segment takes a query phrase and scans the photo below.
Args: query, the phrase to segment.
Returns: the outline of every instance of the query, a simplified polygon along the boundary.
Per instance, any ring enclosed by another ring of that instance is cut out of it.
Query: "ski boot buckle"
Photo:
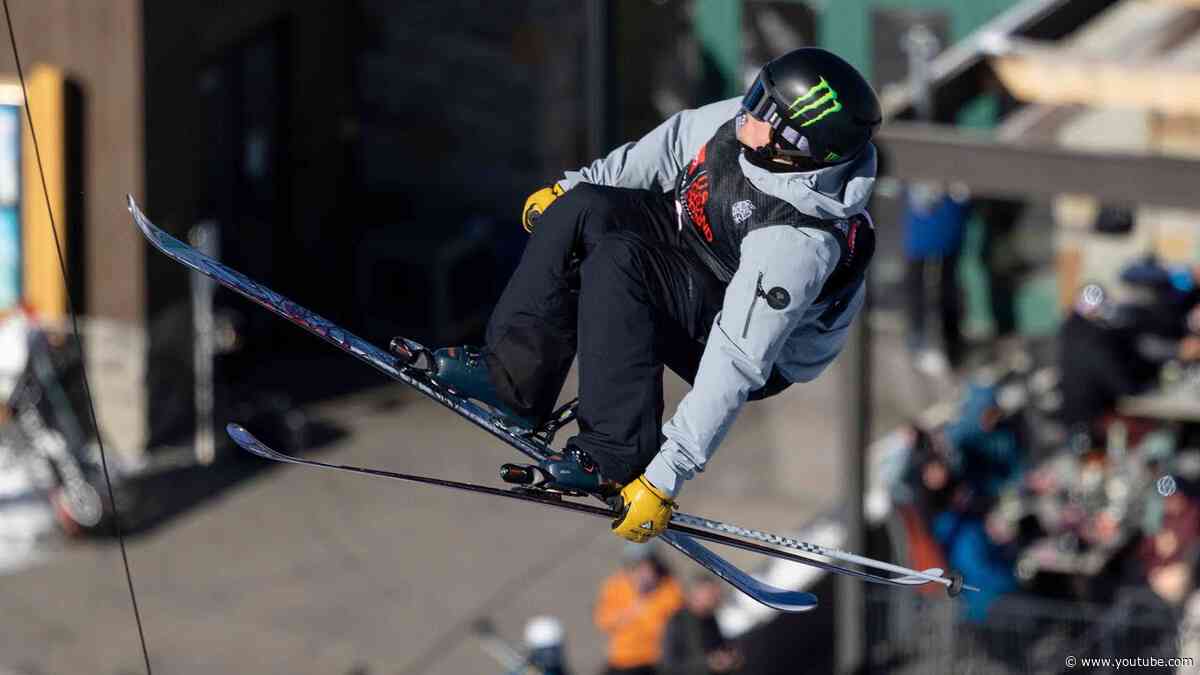
[[[590,495],[585,491],[562,487],[555,484],[552,476],[544,469],[537,465],[506,463],[500,468],[500,477],[504,482],[518,486],[512,489],[518,492],[559,499],[565,496],[572,497],[585,497]]]
[[[433,354],[428,348],[413,340],[399,336],[392,338],[389,344],[389,352],[398,359],[400,366],[422,371],[426,373],[433,373],[435,369],[435,362]]]

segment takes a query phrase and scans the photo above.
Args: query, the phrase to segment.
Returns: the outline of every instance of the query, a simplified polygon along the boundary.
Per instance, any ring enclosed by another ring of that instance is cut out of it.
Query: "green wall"
[[[705,52],[711,56],[724,82],[725,95],[732,96],[740,94],[739,76],[741,56],[741,40],[740,31],[742,3],[738,0],[694,0],[693,13],[696,36]]]
[[[871,58],[870,13],[872,8],[896,8],[935,9],[947,12],[951,19],[952,40],[958,41],[983,24],[1017,3],[1017,0],[823,0],[823,9],[819,12],[818,25],[819,45],[840,54],[865,73],[870,73]]]
[[[952,40],[958,41],[980,26],[1015,4],[1019,0],[812,0],[808,3],[817,9],[819,45],[837,52],[869,76],[871,56],[870,13],[873,7],[928,9],[939,9],[948,12],[951,18]],[[740,24],[742,2],[738,0],[694,0],[693,13],[696,34],[706,52],[712,56],[725,81],[728,96],[740,93],[738,78],[741,48]]]

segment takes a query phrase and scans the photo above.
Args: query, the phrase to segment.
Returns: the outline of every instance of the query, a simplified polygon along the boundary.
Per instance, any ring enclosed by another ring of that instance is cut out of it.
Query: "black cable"
[[[67,290],[65,294],[74,338],[81,360],[81,376],[88,404],[89,415],[96,435],[104,478],[112,511],[114,527],[117,536],[147,675],[152,675],[152,671],[132,577],[121,524],[108,467],[102,436],[99,430],[95,408],[86,371],[86,362],[73,300],[69,291],[71,285],[53,212],[36,134],[30,109],[30,102],[17,47],[9,7],[8,0],[2,1],[16,67],[25,104],[25,110],[42,186],[60,268]]]

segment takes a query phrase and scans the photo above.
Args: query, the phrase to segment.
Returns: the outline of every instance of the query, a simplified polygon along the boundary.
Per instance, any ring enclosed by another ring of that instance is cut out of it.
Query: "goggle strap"
[[[778,113],[778,107],[772,99],[766,111],[761,117],[761,119],[769,124],[774,128],[777,128],[782,121],[782,117]]]

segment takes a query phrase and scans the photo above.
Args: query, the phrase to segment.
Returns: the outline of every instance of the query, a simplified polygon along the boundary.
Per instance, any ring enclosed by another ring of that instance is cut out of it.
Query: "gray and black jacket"
[[[740,97],[677,113],[636,142],[627,143],[580,170],[567,172],[559,186],[567,189],[580,182],[619,187],[675,191],[681,230],[691,230],[691,243],[712,271],[728,283],[722,307],[711,329],[692,388],[662,431],[667,441],[645,471],[651,483],[674,496],[684,481],[703,470],[751,393],[763,387],[774,369],[791,382],[807,382],[817,377],[839,352],[862,302],[862,272],[870,250],[851,266],[857,230],[872,228],[864,210],[875,180],[876,154],[872,145],[851,162],[811,172],[772,173],[749,162],[734,138]]]

